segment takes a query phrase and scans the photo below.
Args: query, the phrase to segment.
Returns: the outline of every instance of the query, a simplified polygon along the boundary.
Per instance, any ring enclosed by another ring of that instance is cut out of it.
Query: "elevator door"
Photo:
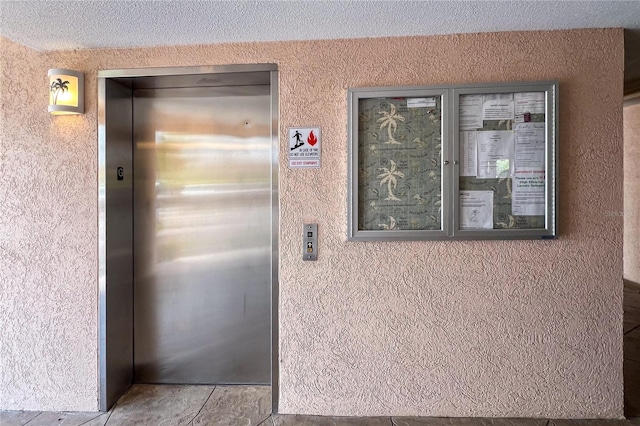
[[[141,89],[133,91],[134,172],[134,381],[140,383],[247,383],[270,384],[271,173],[270,89],[268,85],[257,86]]]

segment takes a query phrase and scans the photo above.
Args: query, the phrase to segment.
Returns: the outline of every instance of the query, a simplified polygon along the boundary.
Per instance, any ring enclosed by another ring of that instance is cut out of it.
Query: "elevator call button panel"
[[[317,240],[317,234],[318,224],[304,224],[303,231],[303,260],[308,261],[317,261],[317,251],[318,247]]]

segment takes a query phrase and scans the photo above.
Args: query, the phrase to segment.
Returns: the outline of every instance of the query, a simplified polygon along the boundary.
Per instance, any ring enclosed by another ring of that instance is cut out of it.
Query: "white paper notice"
[[[488,94],[483,96],[482,120],[507,120],[514,119],[514,107],[513,96],[512,92],[507,94]]]
[[[476,141],[477,133],[474,129],[473,131],[460,131],[460,138],[459,146],[460,150],[460,176],[477,176],[477,145]]]
[[[533,122],[516,124],[515,129],[515,172],[524,171],[531,171],[539,173],[544,173],[545,169],[545,123],[534,123]]]
[[[460,229],[493,229],[493,191],[460,191]]]
[[[514,93],[515,110],[515,114],[519,115],[527,113],[545,113],[545,92],[530,92],[526,93]]]
[[[541,216],[545,215],[545,173],[539,173],[521,172],[515,174],[513,178],[512,211],[512,215],[527,216]]]
[[[477,131],[477,178],[483,179],[492,178],[501,178],[508,177],[513,173],[514,145],[514,131]]]
[[[417,108],[436,107],[436,99],[432,97],[430,98],[408,98],[407,101],[407,108]]]
[[[459,126],[460,130],[475,130],[483,127],[482,117],[483,95],[461,95],[459,98]]]

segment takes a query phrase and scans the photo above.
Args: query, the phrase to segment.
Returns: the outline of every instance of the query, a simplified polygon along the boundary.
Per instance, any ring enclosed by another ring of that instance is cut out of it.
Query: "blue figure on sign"
[[[304,143],[301,139],[302,135],[297,129],[293,137],[296,141],[296,145],[290,149],[292,150],[296,149],[303,145],[304,145]]]

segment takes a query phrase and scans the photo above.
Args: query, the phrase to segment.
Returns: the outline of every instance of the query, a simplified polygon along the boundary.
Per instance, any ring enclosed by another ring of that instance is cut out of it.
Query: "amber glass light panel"
[[[76,71],[64,69],[52,69],[48,71],[49,79],[49,106],[48,111],[53,115],[57,115],[80,114],[84,113],[84,77],[82,73]]]

